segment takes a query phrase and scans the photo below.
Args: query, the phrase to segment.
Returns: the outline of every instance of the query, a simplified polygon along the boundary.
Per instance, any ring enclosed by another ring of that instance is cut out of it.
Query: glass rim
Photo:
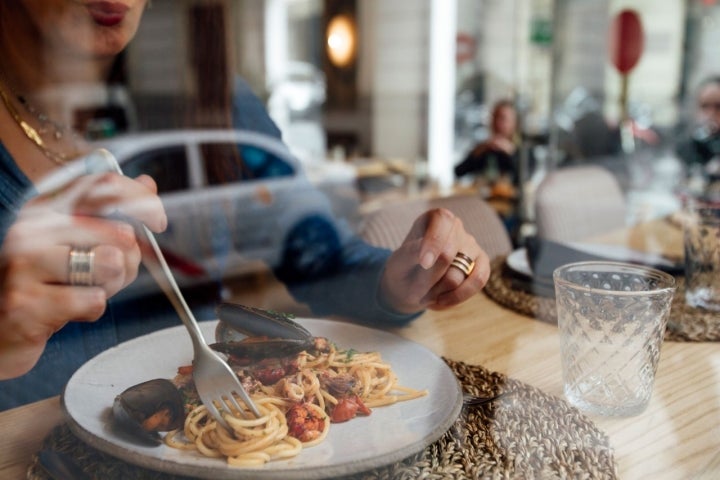
[[[621,295],[652,295],[664,292],[674,292],[677,288],[677,281],[671,274],[649,266],[644,265],[613,261],[592,260],[592,261],[571,262],[556,268],[553,272],[553,279],[556,285],[568,286],[577,290],[588,292]],[[593,266],[607,268],[607,274],[615,271],[618,273],[634,273],[654,276],[664,284],[649,290],[635,290],[631,291],[590,287],[576,283],[561,277],[562,273],[574,269],[578,269]]]

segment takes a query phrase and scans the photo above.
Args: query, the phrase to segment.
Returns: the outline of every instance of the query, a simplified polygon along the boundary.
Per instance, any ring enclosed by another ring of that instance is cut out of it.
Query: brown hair
[[[496,119],[500,111],[505,108],[509,108],[513,110],[517,116],[517,109],[514,102],[510,99],[505,98],[497,101],[493,106],[491,114],[491,124],[490,126],[492,131],[495,132],[495,125]],[[515,143],[519,142],[518,134],[516,130],[513,135],[512,141]]]
[[[225,5],[211,2],[194,6],[190,15],[191,49],[190,60],[195,87],[195,97],[188,122],[192,128],[213,128],[228,129],[233,127],[232,116],[232,67],[230,63],[229,41],[227,35]],[[208,181],[212,184],[219,184],[236,180],[247,173],[238,151],[211,144],[203,144],[201,148],[204,157],[214,159],[206,164]]]

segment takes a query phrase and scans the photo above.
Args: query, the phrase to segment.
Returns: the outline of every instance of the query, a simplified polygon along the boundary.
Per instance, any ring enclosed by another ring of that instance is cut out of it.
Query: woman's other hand
[[[486,285],[490,272],[488,256],[477,243],[474,237],[466,232],[461,221],[445,208],[436,208],[425,213],[416,220],[403,243],[388,259],[382,279],[379,293],[382,304],[398,312],[405,313],[413,313],[427,308],[437,310],[443,309],[459,304],[477,293]],[[469,262],[455,259],[466,255],[474,263],[468,275],[463,271]],[[460,267],[452,264],[460,261]]]

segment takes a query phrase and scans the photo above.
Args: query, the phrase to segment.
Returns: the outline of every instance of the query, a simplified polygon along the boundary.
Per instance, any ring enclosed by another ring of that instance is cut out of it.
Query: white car
[[[285,261],[302,268],[313,268],[313,263],[336,252],[341,236],[328,198],[307,179],[298,161],[283,143],[274,138],[250,131],[230,130],[178,130],[124,135],[97,143],[114,154],[125,174],[132,177],[145,173],[151,175],[158,184],[159,193],[168,214],[169,224],[166,232],[158,235],[158,241],[174,265],[184,267],[175,270],[181,284],[214,280],[255,270],[260,262],[272,268]],[[146,289],[147,283],[140,279],[136,284]]]

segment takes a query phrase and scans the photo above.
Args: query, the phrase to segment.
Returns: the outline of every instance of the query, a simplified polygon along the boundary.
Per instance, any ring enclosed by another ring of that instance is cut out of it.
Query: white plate
[[[525,275],[532,278],[532,270],[529,264],[525,248],[520,248],[515,250],[508,255],[506,259],[506,263],[509,268],[515,272]]]
[[[370,416],[357,418],[345,423],[333,424],[326,440],[321,444],[303,451],[293,459],[271,462],[261,468],[249,469],[228,466],[224,460],[207,458],[192,452],[183,452],[166,446],[144,447],[125,441],[110,429],[110,410],[115,396],[128,387],[149,379],[174,377],[178,366],[190,364],[192,355],[191,343],[184,327],[176,327],[160,331],[123,343],[91,359],[75,373],[68,383],[62,396],[63,406],[73,432],[91,446],[136,465],[170,473],[217,479],[313,479],[345,475],[393,463],[419,452],[436,440],[454,423],[462,406],[462,392],[458,381],[443,360],[424,347],[391,333],[347,323],[316,319],[297,319],[315,335],[328,337],[342,347],[366,351],[379,351],[396,372],[402,385],[430,391],[426,397],[385,407],[375,408]],[[216,322],[202,322],[201,327],[206,339],[213,339]]]

